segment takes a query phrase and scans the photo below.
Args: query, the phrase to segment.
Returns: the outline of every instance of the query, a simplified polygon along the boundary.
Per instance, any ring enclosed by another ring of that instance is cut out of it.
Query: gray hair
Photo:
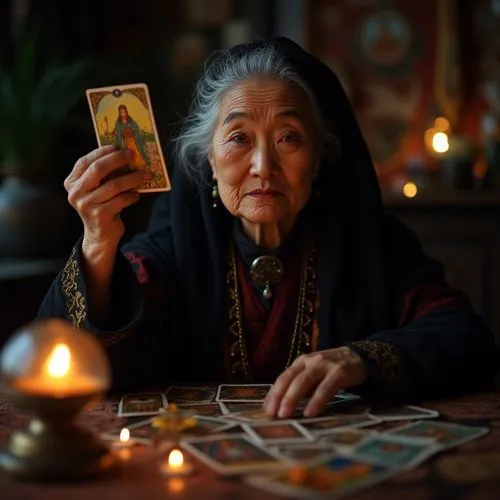
[[[270,42],[236,58],[227,50],[217,52],[217,57],[207,64],[204,72],[196,86],[189,113],[181,126],[180,131],[175,140],[175,151],[179,166],[184,169],[191,177],[199,179],[211,148],[213,135],[222,96],[230,89],[239,83],[253,77],[261,77],[279,80],[301,89],[307,97],[311,107],[314,126],[324,153],[332,149],[338,150],[338,143],[336,137],[328,131],[328,125],[323,121],[316,97],[308,85],[295,69],[278,51]]]

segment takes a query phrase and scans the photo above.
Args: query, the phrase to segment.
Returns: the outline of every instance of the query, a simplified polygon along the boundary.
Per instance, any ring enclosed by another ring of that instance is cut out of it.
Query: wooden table
[[[425,402],[425,406],[439,411],[443,420],[479,425],[488,425],[492,429],[488,435],[436,456],[418,468],[401,474],[391,480],[348,497],[355,500],[499,500],[500,492],[500,391],[489,391],[478,395],[462,397],[443,401]],[[17,483],[0,473],[0,500],[49,499],[54,500],[158,500],[168,498],[188,500],[232,499],[243,500],[269,500],[281,498],[247,486],[239,478],[221,478],[201,464],[197,462],[197,473],[183,480],[163,480],[156,470],[156,464],[149,449],[139,448],[132,459],[112,476],[98,480],[68,484],[45,484]],[[81,416],[81,423],[99,432],[124,423],[116,415],[116,400],[108,400]],[[0,446],[5,445],[11,432],[26,425],[26,418],[11,408],[0,397]],[[497,464],[495,470],[485,475],[487,468],[479,462],[487,458]]]

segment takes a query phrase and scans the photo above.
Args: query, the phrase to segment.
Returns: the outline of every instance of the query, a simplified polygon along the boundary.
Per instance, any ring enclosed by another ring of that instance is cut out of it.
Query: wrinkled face
[[[275,223],[291,226],[309,198],[312,184],[317,172],[318,156],[318,145],[315,139],[312,114],[308,100],[302,90],[276,80],[252,79],[237,85],[223,95],[215,128],[210,159],[214,178],[217,182],[221,200],[230,213],[252,223]]]

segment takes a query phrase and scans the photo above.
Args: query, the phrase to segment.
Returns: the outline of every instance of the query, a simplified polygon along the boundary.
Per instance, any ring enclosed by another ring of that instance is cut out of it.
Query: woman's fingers
[[[334,366],[330,368],[327,374],[323,379],[314,392],[305,409],[304,410],[304,416],[311,418],[318,415],[341,387],[341,381],[342,377],[341,374],[342,368]]]
[[[312,358],[306,365],[305,369],[298,374],[292,381],[282,399],[278,412],[278,418],[287,418],[291,416],[303,398],[304,398],[310,393],[312,389],[318,385],[325,376],[328,368],[327,364],[318,360],[312,361]]]
[[[72,170],[65,180],[65,186],[68,191],[68,184],[73,183],[81,177],[86,171],[91,164],[98,159],[116,151],[116,146],[112,145],[107,145],[96,149],[84,156],[79,159],[75,164]]]
[[[305,369],[305,356],[301,356],[294,361],[291,366],[282,373],[276,380],[273,386],[267,395],[263,405],[266,412],[271,416],[277,416],[281,403],[282,399],[295,377]]]
[[[117,217],[123,209],[135,203],[139,198],[139,194],[135,192],[124,192],[101,204],[88,203],[89,207],[85,214],[85,223],[88,228],[96,238],[105,238],[109,236],[107,228],[110,228]],[[83,204],[87,204],[84,199]]]
[[[121,167],[125,166],[131,158],[132,153],[128,150],[121,150],[119,151],[114,151],[104,156],[98,158],[92,162],[78,180],[78,191],[82,193],[93,191],[99,187],[104,179],[110,174]]]
[[[134,171],[128,174],[113,178],[107,181],[89,194],[89,198],[93,204],[101,204],[112,199],[118,195],[125,192],[137,189],[147,180],[151,178],[151,174],[143,170],[139,171]]]

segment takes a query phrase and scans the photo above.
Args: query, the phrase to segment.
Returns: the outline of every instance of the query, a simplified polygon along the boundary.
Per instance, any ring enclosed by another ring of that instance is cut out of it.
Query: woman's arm
[[[402,399],[441,396],[477,390],[493,382],[500,366],[498,350],[493,336],[482,320],[474,311],[469,300],[463,293],[450,287],[443,281],[414,286],[403,295],[401,302],[399,328],[376,332],[365,339],[348,344],[364,361],[369,381],[365,388],[367,393],[373,393],[377,398]]]

